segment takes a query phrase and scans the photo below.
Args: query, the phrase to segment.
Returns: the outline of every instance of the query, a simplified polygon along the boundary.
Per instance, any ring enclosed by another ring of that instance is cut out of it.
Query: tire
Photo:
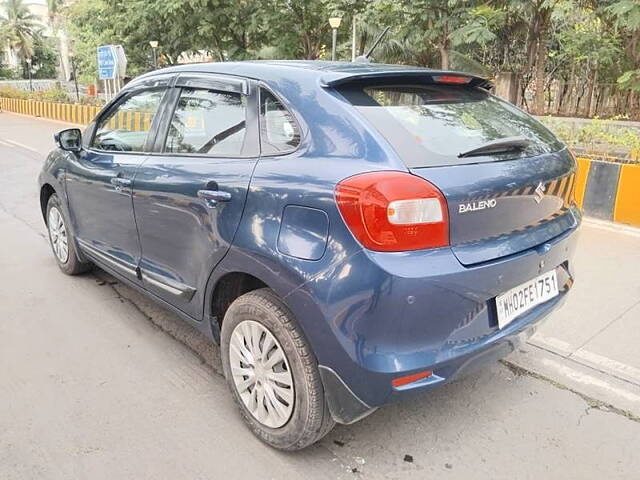
[[[328,409],[315,357],[293,315],[271,289],[263,288],[243,295],[236,299],[226,312],[221,330],[221,349],[224,374],[244,420],[255,435],[267,444],[282,450],[298,450],[314,443],[329,433],[335,424]],[[253,368],[246,355],[246,351],[258,353],[265,350],[262,361],[253,360]],[[244,354],[238,354],[239,338],[252,339],[244,343],[245,349]],[[278,358],[278,348],[283,354],[284,360],[270,368],[268,363]],[[269,412],[269,404],[272,412],[280,413],[259,419],[260,413]],[[255,399],[260,397],[260,392],[264,392],[263,409]],[[243,384],[250,383],[255,380],[253,386],[241,391]],[[256,337],[258,344],[266,348],[256,350],[253,346]],[[286,387],[290,378],[292,382],[291,392]],[[255,337],[245,334],[257,332],[261,334]],[[238,374],[253,371],[254,376]],[[277,377],[275,384],[271,377]],[[265,383],[260,387],[260,379]],[[253,405],[253,411],[248,408]]]
[[[75,240],[68,227],[69,223],[61,204],[59,197],[55,193],[50,196],[47,204],[46,215],[46,223],[48,232],[49,242],[56,261],[60,269],[67,275],[75,275],[83,273],[91,269],[90,263],[80,261],[77,254]]]

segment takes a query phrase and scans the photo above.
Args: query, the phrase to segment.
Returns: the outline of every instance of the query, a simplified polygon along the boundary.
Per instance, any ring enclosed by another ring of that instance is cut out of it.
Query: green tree
[[[51,39],[38,38],[34,43],[33,54],[31,58],[32,62],[33,78],[44,78],[49,79],[55,77],[58,63],[58,56],[54,47]]]
[[[2,4],[6,17],[0,20],[0,39],[7,43],[16,56],[22,61],[33,56],[35,42],[40,36],[41,27],[36,16],[32,14],[22,0],[5,0]]]
[[[613,24],[618,28],[622,30],[621,35],[626,46],[627,58],[628,62],[624,66],[624,71],[617,80],[622,87],[631,88],[640,92],[640,3],[636,0],[618,0],[612,2],[601,10],[605,15],[609,15],[613,20]]]

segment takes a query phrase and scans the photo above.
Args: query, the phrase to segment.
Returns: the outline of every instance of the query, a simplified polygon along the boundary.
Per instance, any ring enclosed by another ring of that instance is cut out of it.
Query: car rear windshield
[[[510,103],[503,101],[479,88],[439,85],[349,85],[340,89],[341,93],[352,103],[391,144],[409,168],[493,161],[533,156],[557,151],[563,148],[563,144],[542,124]],[[490,142],[511,137],[524,137],[528,142],[526,147],[509,151],[478,154],[460,159],[458,155]]]

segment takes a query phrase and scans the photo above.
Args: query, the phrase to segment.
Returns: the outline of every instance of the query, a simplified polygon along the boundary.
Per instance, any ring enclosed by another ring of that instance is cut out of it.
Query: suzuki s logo
[[[465,203],[459,204],[459,214],[462,214],[475,211],[494,208],[498,202],[494,199],[484,200],[475,202]]]
[[[538,204],[543,200],[546,189],[543,183],[541,181],[536,188],[534,192],[534,199]]]

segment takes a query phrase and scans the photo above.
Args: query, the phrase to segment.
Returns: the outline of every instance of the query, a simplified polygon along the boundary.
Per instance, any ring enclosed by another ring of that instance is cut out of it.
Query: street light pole
[[[157,57],[156,50],[158,46],[158,41],[153,40],[155,41],[150,41],[149,43],[152,49],[153,53],[153,61],[154,69],[157,69],[158,65],[157,64]]]
[[[332,29],[332,55],[331,57],[332,61],[336,61],[336,56],[337,34],[337,29],[339,28],[341,21],[341,17],[329,17],[329,23]]]

